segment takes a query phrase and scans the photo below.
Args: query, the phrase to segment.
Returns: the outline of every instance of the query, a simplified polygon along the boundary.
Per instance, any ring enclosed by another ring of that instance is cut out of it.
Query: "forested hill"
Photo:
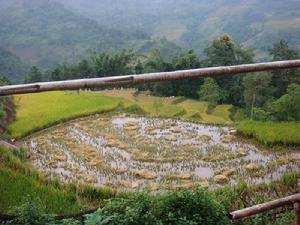
[[[101,24],[105,24],[118,29],[138,29],[146,32],[153,37],[164,36],[185,48],[195,49],[200,55],[210,41],[225,32],[231,35],[233,39],[247,47],[252,47],[259,50],[257,52],[257,57],[261,59],[267,55],[267,49],[271,47],[273,43],[281,39],[287,40],[294,49],[300,49],[300,0],[213,0],[150,0],[100,0],[64,0],[63,2],[66,6],[74,11],[97,21]]]
[[[0,47],[0,77],[1,79],[3,75],[4,76],[14,83],[20,81],[24,80],[24,76],[28,73],[30,69],[29,65],[28,65],[23,62],[16,56],[12,54],[4,49]]]
[[[34,64],[45,68],[61,62],[73,62],[81,57],[86,55],[87,50],[90,49],[97,51],[114,50],[122,48],[126,48],[137,45],[141,48],[146,48],[158,44],[150,41],[150,37],[143,32],[134,30],[130,31],[121,31],[109,28],[109,23],[107,26],[101,25],[92,20],[79,15],[67,9],[60,3],[50,0],[0,0],[0,47],[4,48],[19,57],[26,62],[30,64]]]

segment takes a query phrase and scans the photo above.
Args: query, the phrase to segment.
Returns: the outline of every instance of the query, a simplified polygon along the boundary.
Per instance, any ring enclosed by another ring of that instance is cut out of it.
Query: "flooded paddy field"
[[[65,182],[75,182],[128,190],[157,190],[170,189],[191,188],[197,185],[209,187],[215,187],[229,183],[234,184],[240,180],[244,181],[250,184],[269,182],[280,178],[282,174],[291,171],[298,171],[300,167],[300,152],[280,152],[262,151],[250,143],[241,142],[233,135],[228,127],[222,127],[203,125],[171,119],[157,119],[153,118],[117,116],[112,118],[101,115],[94,115],[89,117],[79,119],[56,126],[31,135],[22,141],[28,150],[27,154],[32,165],[52,177],[56,177]]]

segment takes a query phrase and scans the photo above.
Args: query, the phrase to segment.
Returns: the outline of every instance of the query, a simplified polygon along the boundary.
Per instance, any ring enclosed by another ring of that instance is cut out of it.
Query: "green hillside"
[[[53,1],[43,0],[13,0],[8,2],[0,0],[0,46],[5,46],[5,48],[29,64],[34,64],[45,68],[63,62],[72,62],[76,61],[87,54],[87,50],[103,51],[112,50],[129,47],[135,47],[135,42],[140,43],[142,48],[151,38],[143,32],[134,30],[130,31],[121,31],[110,28],[109,24],[105,26],[101,25],[94,21],[78,15],[70,11],[60,4]]]
[[[111,1],[106,0],[102,1],[90,0],[67,0],[63,3],[74,11],[97,21],[101,24],[108,24],[112,27],[125,30],[132,29],[138,29],[143,31],[154,37],[165,37],[186,48],[191,48],[196,50],[201,54],[203,50],[211,40],[225,32],[230,34],[236,40],[246,46],[260,49],[256,52],[258,58],[262,58],[266,57],[266,50],[271,47],[271,44],[281,39],[285,39],[289,41],[293,48],[300,48],[299,36],[300,34],[300,24],[299,1],[295,0],[279,1],[273,1],[269,0],[265,1],[253,0],[249,1],[243,0],[218,0],[214,1],[202,0],[198,1],[192,0],[181,0],[177,1],[163,0],[150,1],[146,4],[142,1],[137,0]]]
[[[0,75],[3,76],[4,76],[9,79],[13,83],[23,79],[24,75],[29,71],[29,65],[28,65],[23,62],[16,56],[12,54],[4,49],[0,47]]]

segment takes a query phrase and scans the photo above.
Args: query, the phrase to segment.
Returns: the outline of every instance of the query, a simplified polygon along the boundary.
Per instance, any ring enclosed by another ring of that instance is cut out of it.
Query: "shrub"
[[[286,173],[288,174],[284,174],[281,179],[284,185],[285,185],[292,188],[297,186],[298,179],[300,178],[300,174],[294,173]]]
[[[111,225],[161,225],[165,224],[174,225],[172,224],[181,225],[194,225],[198,224],[207,225],[229,224],[230,222],[227,217],[224,207],[215,200],[207,190],[201,189],[197,189],[194,191],[184,190],[177,192],[169,192],[163,195],[152,196],[144,193],[136,194],[126,199],[116,199],[112,200],[101,210],[99,210],[95,213],[88,216],[87,219],[88,225],[92,220],[97,225],[109,223]]]
[[[45,214],[45,210],[43,206],[40,201],[37,200],[33,201],[28,195],[25,200],[23,204],[13,209],[12,212],[16,217],[13,221],[8,222],[7,224],[20,225],[32,225],[49,224],[50,222],[54,222],[54,217],[50,215]]]
[[[270,113],[263,110],[263,109],[256,107],[254,107],[253,110],[253,119],[256,120],[265,121],[269,119],[270,117]]]

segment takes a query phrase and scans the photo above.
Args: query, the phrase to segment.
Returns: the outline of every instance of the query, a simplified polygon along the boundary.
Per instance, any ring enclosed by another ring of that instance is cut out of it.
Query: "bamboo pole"
[[[299,213],[300,193],[298,193],[290,196],[272,201],[265,203],[257,205],[247,208],[235,211],[230,213],[230,217],[234,220],[237,220],[245,218],[254,215],[270,210],[281,207],[294,204],[294,207],[296,215],[296,225],[300,225],[299,222]]]
[[[295,225],[300,225],[300,203],[298,202],[296,203],[294,203],[295,218]]]
[[[61,90],[71,90],[93,88],[97,87],[114,86],[133,84],[178,80],[192,78],[227,75],[233,74],[253,72],[280,69],[300,67],[300,60],[289,60],[287,61],[280,61],[264,63],[248,64],[232,66],[213,67],[189,70],[185,70],[170,72],[153,73],[136,75],[119,76],[98,78],[74,80],[47,82],[28,84],[4,86],[0,87],[0,96],[30,93],[50,91]]]

